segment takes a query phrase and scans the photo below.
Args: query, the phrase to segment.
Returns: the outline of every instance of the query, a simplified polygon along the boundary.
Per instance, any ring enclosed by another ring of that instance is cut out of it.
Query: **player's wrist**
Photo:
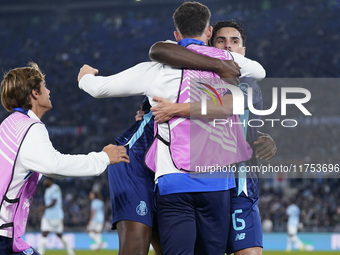
[[[176,103],[173,108],[172,117],[175,116],[181,116],[186,117],[190,116],[190,103],[182,103],[180,104]]]
[[[179,104],[174,104],[172,109],[171,113],[170,113],[172,117],[180,114],[181,112],[181,108]]]

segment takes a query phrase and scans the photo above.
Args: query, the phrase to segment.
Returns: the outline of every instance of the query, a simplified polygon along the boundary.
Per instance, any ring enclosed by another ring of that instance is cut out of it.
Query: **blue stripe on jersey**
[[[164,175],[158,178],[158,186],[160,195],[164,195],[176,193],[199,192],[211,192],[216,191],[227,190],[231,189],[235,187],[235,181],[233,173],[218,173],[222,175],[212,177],[212,174],[208,173],[204,173],[196,174],[194,179],[192,176],[195,174],[185,173],[173,173]],[[208,178],[203,178],[205,174]],[[196,176],[199,175],[199,177]]]
[[[29,173],[25,176],[24,180],[26,180],[29,176],[30,178],[30,176],[33,172],[34,171],[29,171]]]
[[[143,120],[140,125],[139,127],[133,136],[129,144],[129,148],[131,148],[134,144],[141,136],[143,134],[145,125],[150,122],[150,121],[152,117],[152,113],[151,111],[147,114],[143,115]]]
[[[240,78],[240,82],[242,82],[242,85],[248,85],[252,88],[253,92],[253,96],[252,101],[254,108],[258,110],[262,110],[263,106],[262,101],[262,93],[260,88],[256,81],[252,78],[244,77],[245,78]],[[258,174],[254,172],[247,172],[247,185],[248,197],[253,198],[259,198],[259,185]],[[257,135],[258,127],[252,127],[247,125],[246,140],[253,150],[253,154],[251,159],[244,163],[248,166],[253,166],[257,165],[257,160],[255,157],[254,152],[256,148],[252,143],[257,140],[258,133]],[[251,120],[258,119],[262,119],[258,116],[249,111],[248,112],[249,114],[248,119]],[[245,97],[245,108],[248,108],[248,95],[246,92]],[[237,179],[237,186],[243,187],[242,183]],[[235,193],[241,191],[237,189]],[[241,178],[245,176],[240,175]]]
[[[144,112],[143,120],[135,122],[132,126],[125,131],[115,140],[118,145],[126,145],[129,140],[130,142],[129,149],[134,152],[143,157],[145,153],[153,139],[154,133],[154,119],[150,110],[151,106],[150,105],[147,97],[145,97],[143,101],[142,109]],[[135,133],[138,132],[138,135]]]
[[[242,191],[246,180],[246,171],[245,166],[246,166],[245,162],[242,162],[238,164],[239,175],[238,182],[238,194],[239,196]],[[249,110],[245,110],[244,114],[239,116],[241,123],[243,120],[245,124],[246,125],[242,126],[245,137],[246,139],[247,135],[249,112]]]

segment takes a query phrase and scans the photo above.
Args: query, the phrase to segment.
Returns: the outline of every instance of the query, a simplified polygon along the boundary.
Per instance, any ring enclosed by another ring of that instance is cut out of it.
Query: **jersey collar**
[[[187,45],[191,44],[205,45],[205,43],[203,41],[191,38],[185,38],[179,41],[178,42],[177,44],[184,47],[189,46]]]

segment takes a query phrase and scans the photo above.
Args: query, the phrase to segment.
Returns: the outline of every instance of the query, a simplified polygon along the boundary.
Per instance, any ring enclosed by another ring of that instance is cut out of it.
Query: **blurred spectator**
[[[264,218],[262,221],[262,229],[264,233],[268,233],[272,232],[273,226],[273,221],[272,223],[271,219],[267,218]]]

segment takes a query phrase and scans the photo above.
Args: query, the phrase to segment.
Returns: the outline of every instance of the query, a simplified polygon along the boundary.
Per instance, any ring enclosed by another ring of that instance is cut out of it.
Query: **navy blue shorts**
[[[193,254],[197,255],[204,254],[225,255],[230,223],[230,191],[203,192],[183,193],[172,194],[160,196],[158,189],[156,193],[157,215],[161,243],[164,255],[172,255],[183,254],[188,255]]]
[[[36,250],[31,247],[24,251],[20,252],[13,252],[12,247],[12,238],[4,237],[5,236],[0,236],[0,254],[3,255],[40,255]]]
[[[122,220],[134,221],[142,223],[152,227],[155,208],[154,201],[154,173],[145,167],[143,156],[132,151],[127,148],[127,152],[130,158],[130,164],[122,163],[108,166],[108,175],[110,191],[110,195],[112,208],[112,229],[116,229],[116,223]]]
[[[232,196],[231,203],[231,208],[232,222],[230,226],[230,230],[227,249],[225,253],[230,254],[243,249],[254,247],[263,247],[263,239],[261,222],[258,205],[258,198],[248,198],[243,192],[238,196]]]

